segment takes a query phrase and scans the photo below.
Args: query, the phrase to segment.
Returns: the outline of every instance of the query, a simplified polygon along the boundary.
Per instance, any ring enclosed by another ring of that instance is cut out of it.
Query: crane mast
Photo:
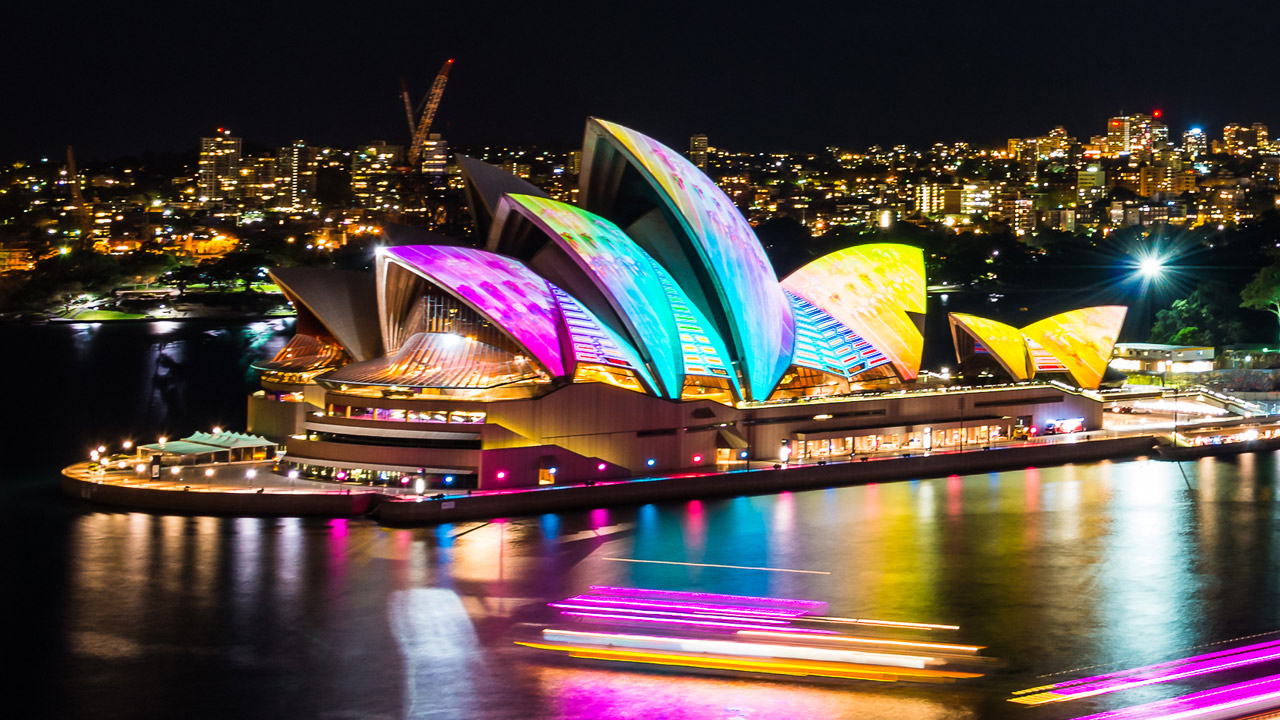
[[[435,114],[442,96],[453,60],[449,59],[444,63],[431,88],[426,105],[420,117],[413,135],[408,157],[408,163],[411,168],[417,168],[420,159],[423,146],[426,140]],[[406,107],[408,107],[406,93]]]
[[[415,133],[416,125],[414,118],[414,113],[409,91],[403,78],[401,78],[401,95],[405,108],[408,125],[411,136]]]

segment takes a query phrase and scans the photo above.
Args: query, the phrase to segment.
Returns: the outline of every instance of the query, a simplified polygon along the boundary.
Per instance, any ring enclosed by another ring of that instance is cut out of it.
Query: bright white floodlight
[[[1164,269],[1164,264],[1159,258],[1153,257],[1146,257],[1141,260],[1139,264],[1139,273],[1146,279],[1151,280],[1161,275]]]

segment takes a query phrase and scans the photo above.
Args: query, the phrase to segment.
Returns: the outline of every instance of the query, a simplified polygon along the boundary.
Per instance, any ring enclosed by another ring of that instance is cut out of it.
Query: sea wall
[[[764,494],[776,492],[975,473],[1078,462],[1128,458],[1154,452],[1155,439],[1149,435],[1069,443],[1046,444],[957,453],[895,458],[882,460],[703,475],[554,488],[532,491],[426,500],[387,500],[374,507],[373,516],[386,525],[428,524],[535,514],[573,509],[607,507],[706,497]]]

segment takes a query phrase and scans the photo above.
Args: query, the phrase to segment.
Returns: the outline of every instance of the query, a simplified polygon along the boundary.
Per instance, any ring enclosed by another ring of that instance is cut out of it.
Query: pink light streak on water
[[[1168,680],[1186,676],[1180,673],[1211,667],[1223,669],[1239,665],[1265,661],[1280,656],[1280,639],[1267,642],[1204,654],[1171,661],[1058,683],[1051,686],[1058,694],[1084,694],[1082,687],[1119,685],[1131,682],[1144,685],[1151,680],[1139,682],[1143,676]],[[1192,674],[1215,671],[1207,670]]]
[[[622,607],[657,608],[667,608],[703,612],[730,612],[745,615],[752,615],[768,617],[798,617],[804,615],[806,611],[759,608],[745,608],[737,606],[708,603],[680,602],[671,602],[615,599],[588,595],[579,595],[567,601],[580,602]]]
[[[802,608],[808,613],[827,606],[825,602],[796,599],[728,595],[709,593],[688,592],[602,586],[592,586],[590,590],[615,595],[648,597],[653,598],[701,601],[709,600],[727,602],[755,603],[792,608]]]
[[[738,623],[711,621],[704,621],[670,618],[654,618],[637,616],[602,613],[591,613],[572,611],[562,611],[562,615],[574,617],[584,617],[633,622],[642,622],[660,624],[673,624],[703,627],[711,627],[738,630],[746,629],[753,630],[767,630],[779,632],[790,632],[806,634],[837,634],[833,631],[805,630],[767,625],[749,625]]]
[[[589,610],[607,612],[621,612],[636,613],[648,615],[660,615],[694,619],[719,620],[747,620],[760,623],[769,623],[777,625],[787,625],[789,621],[785,620],[758,618],[744,618],[740,616],[716,614],[702,614],[692,615],[685,613],[670,611],[649,610],[630,608],[622,611],[585,604],[557,603],[549,603],[550,607],[580,610]]]
[[[1280,674],[1268,677],[1190,694],[1171,699],[1080,717],[1075,720],[1135,720],[1139,718],[1161,718],[1165,720],[1191,720],[1215,718],[1237,717],[1280,706]]]
[[[1161,671],[1155,674],[1140,675],[1136,677],[1112,679],[1090,684],[1076,686],[1057,691],[1057,694],[1067,695],[1066,700],[1124,690],[1142,686],[1184,679],[1218,672],[1248,665],[1280,659],[1280,650],[1267,650],[1247,653],[1229,658],[1193,663]]]

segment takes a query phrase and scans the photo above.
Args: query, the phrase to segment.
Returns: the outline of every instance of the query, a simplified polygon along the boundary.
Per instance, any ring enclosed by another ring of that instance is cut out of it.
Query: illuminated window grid
[[[625,357],[617,345],[597,323],[594,318],[589,317],[574,299],[558,287],[550,285],[552,292],[560,306],[562,314],[569,332],[574,355],[579,363],[594,364],[601,364],[630,369],[635,369]]]
[[[797,334],[797,341],[794,363],[799,366],[818,370],[841,376],[848,379],[873,368],[890,362],[883,354],[863,338],[820,308],[798,296],[787,292],[795,310]]]
[[[729,378],[729,373],[723,360],[711,344],[707,332],[669,279],[667,273],[654,271],[666,293],[679,333],[684,358],[685,374]]]

